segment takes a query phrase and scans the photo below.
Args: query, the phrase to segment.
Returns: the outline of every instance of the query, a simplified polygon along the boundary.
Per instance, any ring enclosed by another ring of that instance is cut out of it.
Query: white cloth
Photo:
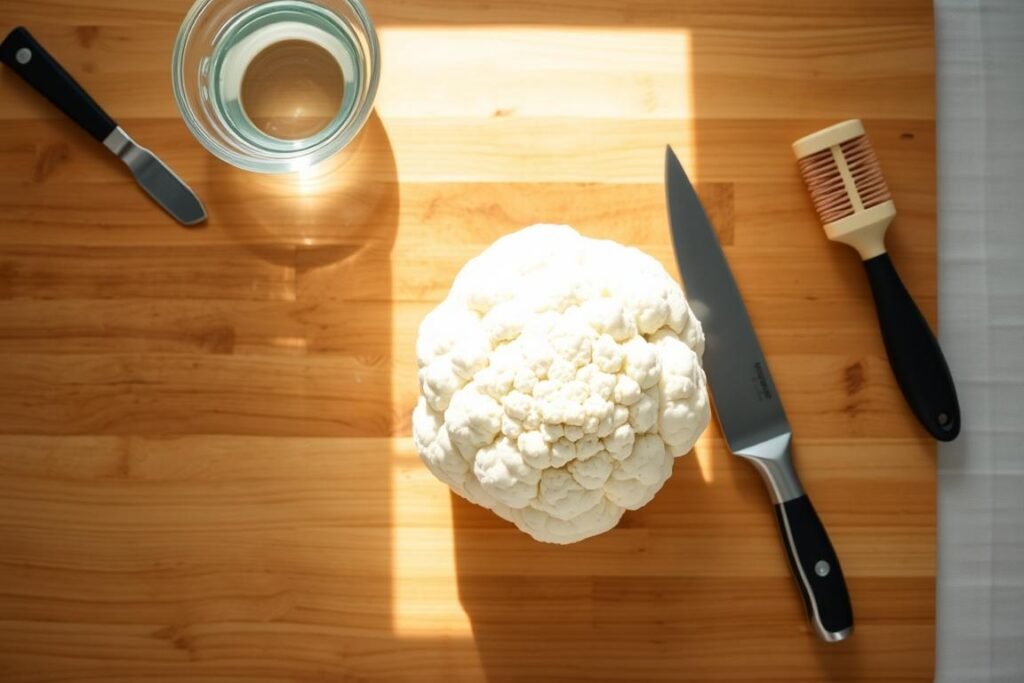
[[[956,442],[939,447],[938,575],[936,680],[943,683],[1024,682],[1024,359],[1024,0],[937,0],[935,9],[938,83],[938,166],[940,338],[957,384],[963,417],[963,432]]]

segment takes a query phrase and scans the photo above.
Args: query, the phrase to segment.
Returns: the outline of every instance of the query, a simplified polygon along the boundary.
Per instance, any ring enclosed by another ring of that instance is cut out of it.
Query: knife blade
[[[801,484],[790,455],[792,432],[768,365],[727,260],[697,194],[672,149],[667,146],[665,166],[666,197],[674,251],[688,299],[705,332],[706,344],[703,362],[717,419],[731,452],[750,461],[763,478],[773,500],[777,522],[789,564],[814,629],[820,638],[833,643],[847,638],[853,630],[853,613],[842,569],[826,531]]]
[[[124,162],[131,171],[137,182],[155,202],[174,218],[186,226],[196,225],[206,219],[206,209],[190,188],[150,151],[136,144],[24,27],[17,27],[11,31],[0,45],[0,60]]]

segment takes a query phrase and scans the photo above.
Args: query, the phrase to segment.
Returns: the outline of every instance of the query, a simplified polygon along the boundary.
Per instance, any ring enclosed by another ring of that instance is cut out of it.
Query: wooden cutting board
[[[780,0],[372,0],[367,4],[380,29],[385,63],[377,111],[349,164],[324,177],[263,178],[233,170],[202,151],[177,116],[168,79],[171,47],[188,0],[1,0],[0,30],[25,23],[138,141],[153,149],[199,192],[211,214],[204,229],[182,230],[151,204],[114,160],[6,70],[0,71],[0,680],[7,681],[704,681],[930,680],[934,662],[935,448],[905,408],[885,360],[866,285],[852,250],[826,242],[798,178],[790,142],[845,117],[863,117],[901,212],[888,243],[909,287],[934,324],[936,296],[934,63],[931,2]],[[416,393],[414,347],[418,321],[442,298],[459,267],[498,236],[534,222],[559,222],[645,249],[674,273],[661,184],[664,144],[677,148],[717,225],[795,427],[797,464],[842,557],[857,616],[851,640],[827,646],[813,637],[786,567],[766,493],[752,468],[728,455],[713,427],[653,502],[609,533],[568,548],[538,544],[485,511],[454,497],[419,464],[408,435]]]

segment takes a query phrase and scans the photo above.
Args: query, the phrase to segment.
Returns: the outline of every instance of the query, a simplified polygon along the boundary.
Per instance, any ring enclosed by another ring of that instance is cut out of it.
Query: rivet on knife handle
[[[809,498],[804,495],[795,499],[774,505],[776,515],[789,563],[804,601],[809,617],[819,636],[824,640],[831,642],[843,640],[851,634],[853,629],[853,617],[851,603],[841,566],[827,534]]]
[[[118,125],[43,47],[24,27],[17,27],[9,33],[0,46],[0,60],[101,143]]]

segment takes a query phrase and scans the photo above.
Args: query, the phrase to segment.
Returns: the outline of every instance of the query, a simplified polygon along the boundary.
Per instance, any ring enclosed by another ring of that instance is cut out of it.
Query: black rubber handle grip
[[[907,402],[922,425],[939,441],[952,441],[959,434],[961,423],[960,411],[955,386],[942,351],[928,324],[903,284],[888,255],[884,253],[863,262],[871,284],[879,322],[888,358],[898,384]]]
[[[853,629],[853,615],[850,598],[840,563],[825,529],[808,497],[804,495],[774,506],[779,527],[789,563],[809,616],[820,638],[830,642],[842,641],[851,634]]]
[[[24,27],[17,27],[11,31],[0,45],[0,60],[84,129],[97,140],[101,142],[117,127],[116,123],[38,42]]]

